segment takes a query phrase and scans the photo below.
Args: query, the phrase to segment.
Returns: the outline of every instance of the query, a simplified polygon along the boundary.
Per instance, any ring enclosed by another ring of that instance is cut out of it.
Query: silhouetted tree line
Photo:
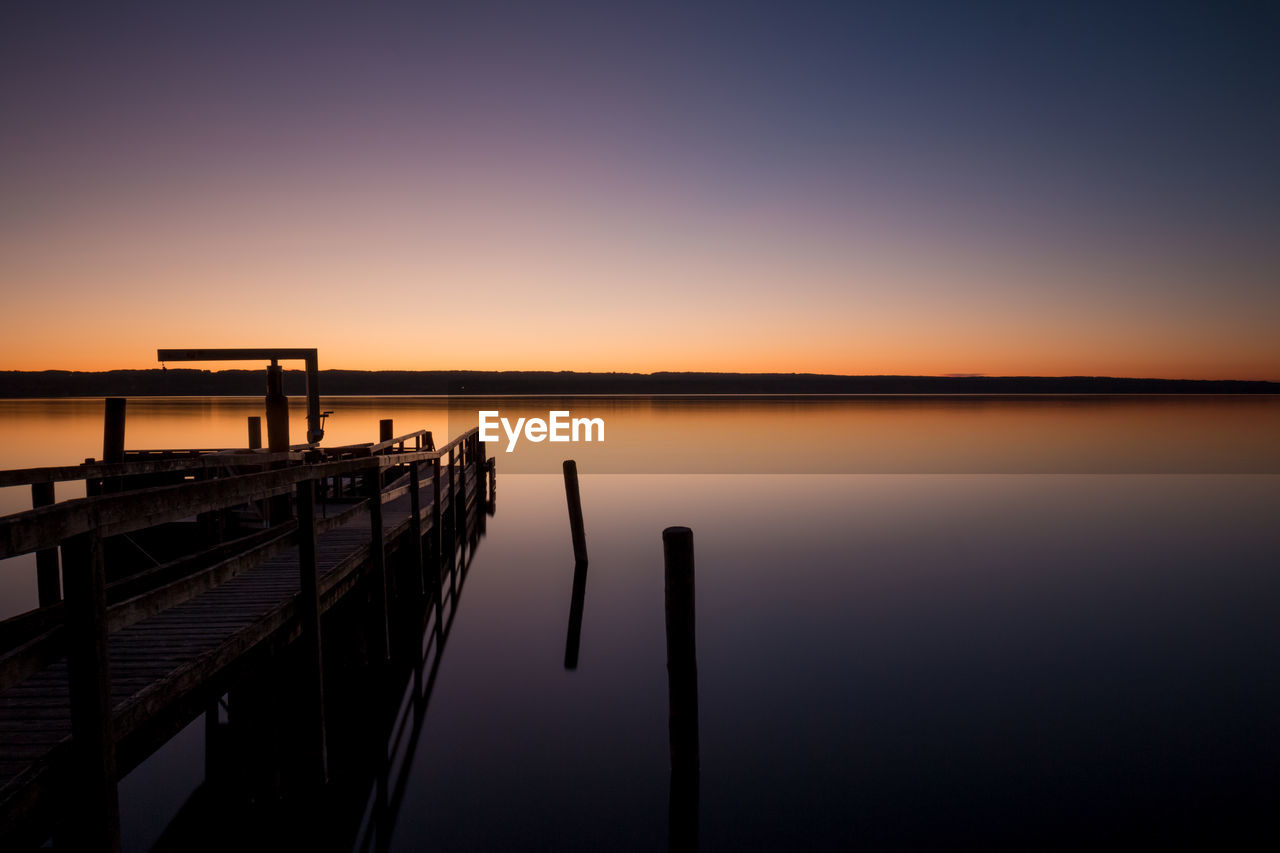
[[[1100,377],[1014,377],[848,376],[813,374],[661,373],[587,373],[536,371],[502,372],[462,371],[376,371],[322,370],[319,388],[324,395],[676,394],[947,394],[1266,393],[1280,393],[1280,383],[1260,381],[1179,380]],[[95,372],[49,371],[0,371],[0,397],[139,396],[249,396],[264,394],[265,378],[263,370],[148,369]],[[285,372],[286,394],[303,394],[306,383],[302,370]]]

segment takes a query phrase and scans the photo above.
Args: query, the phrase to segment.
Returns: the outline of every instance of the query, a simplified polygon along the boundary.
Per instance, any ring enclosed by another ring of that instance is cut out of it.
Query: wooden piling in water
[[[575,562],[584,564],[588,561],[577,469],[575,460],[564,460],[563,465],[563,472]]]
[[[77,850],[118,852],[120,848],[120,827],[107,636],[105,579],[102,540],[96,529],[67,539],[63,544],[63,562],[66,567],[66,609],[67,657],[71,718],[74,803],[77,817],[71,827]]]
[[[307,718],[303,720],[305,775],[311,784],[322,785],[327,782],[327,738],[324,703],[322,640],[319,602],[316,523],[316,492],[314,480],[303,480],[296,487],[300,592],[297,600],[302,631],[301,642],[304,669],[302,682],[304,694],[300,705]]]
[[[59,575],[59,561],[57,548],[40,549],[36,554],[37,588],[39,607],[47,607],[57,603],[61,598],[61,587]],[[55,504],[55,484],[51,482],[31,484],[33,509]]]
[[[673,772],[698,771],[699,755],[693,535],[688,527],[670,527],[663,531],[665,571],[665,602],[670,734],[670,756]]]
[[[693,535],[688,527],[670,527],[663,531],[667,657],[669,693],[669,741],[671,770],[669,797],[669,851],[695,851],[698,847],[700,769],[697,683]]]

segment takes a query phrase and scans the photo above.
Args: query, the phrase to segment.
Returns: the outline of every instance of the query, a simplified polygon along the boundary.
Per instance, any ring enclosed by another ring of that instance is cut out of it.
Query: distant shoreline
[[[481,396],[526,395],[811,395],[1156,394],[1280,394],[1280,383],[1256,380],[1204,380],[1101,377],[851,376],[822,374],[702,373],[587,373],[536,371],[374,371],[324,370],[320,372],[320,393],[327,396],[418,395]],[[59,371],[0,371],[0,399],[122,396],[257,396],[265,392],[263,370],[232,370],[150,369],[91,372]],[[303,394],[306,380],[302,371],[286,371],[286,391],[290,394]]]

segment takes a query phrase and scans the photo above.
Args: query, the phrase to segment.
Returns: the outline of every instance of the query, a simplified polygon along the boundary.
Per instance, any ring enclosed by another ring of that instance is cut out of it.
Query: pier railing
[[[300,640],[318,656],[321,601],[339,583],[353,583],[333,572],[321,578],[317,563],[317,536],[366,515],[372,535],[361,561],[376,588],[371,596],[383,626],[387,626],[383,504],[410,495],[407,544],[418,567],[418,593],[427,590],[426,566],[440,566],[441,529],[466,530],[468,503],[482,517],[487,487],[492,495],[494,468],[474,427],[437,449],[430,432],[422,430],[368,444],[283,453],[254,451],[146,452],[118,462],[0,471],[0,486],[32,486],[33,509],[0,517],[0,560],[35,552],[38,569],[60,573],[63,599],[39,607],[0,622],[0,692],[66,656],[67,660],[75,772],[89,788],[114,795],[116,726],[125,731],[154,711],[153,703],[132,701],[113,706],[107,662],[109,635],[191,599],[291,548],[298,549],[299,591],[294,601]],[[270,525],[107,583],[103,540],[244,506],[264,506],[285,501],[286,514],[272,514]],[[53,502],[51,484],[81,479],[98,487],[88,497]],[[155,475],[185,478],[173,484],[129,487]],[[435,554],[426,560],[423,542],[429,524]],[[423,499],[429,477],[430,501]]]

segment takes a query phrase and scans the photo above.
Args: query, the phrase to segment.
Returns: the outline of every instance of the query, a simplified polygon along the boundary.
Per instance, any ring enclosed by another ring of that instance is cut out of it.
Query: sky
[[[1280,379],[1280,5],[1273,3],[1029,3],[607,2],[89,4],[6,2],[0,19],[0,370],[151,368],[157,347],[318,346],[322,369],[692,370],[898,374],[1084,375]]]

